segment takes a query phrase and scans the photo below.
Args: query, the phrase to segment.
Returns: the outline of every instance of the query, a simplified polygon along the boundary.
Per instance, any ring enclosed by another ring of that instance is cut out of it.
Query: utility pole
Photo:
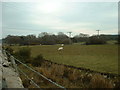
[[[99,39],[99,34],[100,30],[96,30],[98,33],[98,37]]]
[[[69,37],[71,38],[71,36],[72,32],[66,32],[69,33]]]

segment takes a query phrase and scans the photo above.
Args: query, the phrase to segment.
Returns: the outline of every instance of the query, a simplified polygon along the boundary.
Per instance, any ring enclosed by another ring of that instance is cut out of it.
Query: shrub
[[[4,49],[11,54],[13,54],[13,49],[9,46]]]
[[[43,57],[40,53],[39,55],[32,60],[32,65],[37,67],[40,66],[41,66],[41,65],[45,59]]]
[[[29,63],[31,61],[29,60],[31,57],[31,49],[29,48],[20,48],[22,49],[18,49],[20,50],[15,53],[15,57],[22,61],[24,63]]]

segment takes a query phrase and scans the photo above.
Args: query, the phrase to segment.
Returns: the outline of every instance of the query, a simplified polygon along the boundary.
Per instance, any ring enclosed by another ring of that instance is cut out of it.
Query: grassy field
[[[118,46],[116,45],[84,45],[75,44],[71,45],[66,45],[64,46],[64,50],[60,52],[56,50],[61,46],[59,45],[49,45],[33,46],[13,46],[12,48],[15,50],[17,50],[22,47],[30,47],[31,49],[32,57],[34,57],[38,55],[38,54],[42,54],[47,60],[51,60],[51,61],[63,64],[70,65],[78,67],[90,68],[89,69],[102,72],[117,73],[118,73]]]

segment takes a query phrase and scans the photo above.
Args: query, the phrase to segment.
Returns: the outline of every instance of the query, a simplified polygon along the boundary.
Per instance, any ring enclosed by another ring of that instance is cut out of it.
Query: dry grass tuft
[[[71,74],[70,72],[68,75],[69,80],[74,82],[75,81],[79,78],[80,74],[79,74],[78,70],[74,69]]]
[[[102,76],[98,74],[95,74],[92,78],[90,82],[90,86],[88,87],[93,88],[113,88],[113,86],[111,82],[112,81],[110,81],[106,79]]]

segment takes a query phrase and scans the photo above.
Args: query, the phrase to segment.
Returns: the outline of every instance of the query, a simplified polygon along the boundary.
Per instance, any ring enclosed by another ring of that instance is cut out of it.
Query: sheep
[[[64,46],[64,44],[61,44],[61,46]]]
[[[59,51],[63,50],[63,47],[59,47],[58,50]]]

